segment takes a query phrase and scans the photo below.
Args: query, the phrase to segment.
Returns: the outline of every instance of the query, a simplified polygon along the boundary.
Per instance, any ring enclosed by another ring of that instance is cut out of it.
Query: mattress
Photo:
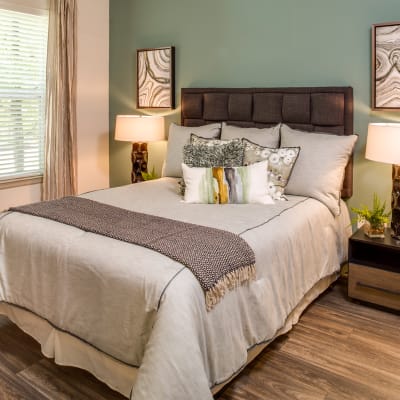
[[[6,314],[41,343],[44,354],[63,364],[73,365],[87,369],[118,391],[135,399],[212,399],[212,390],[231,379],[247,362],[250,349],[265,344],[296,322],[299,313],[336,275],[347,254],[347,242],[350,231],[348,212],[343,202],[341,215],[335,218],[322,203],[310,198],[289,195],[289,200],[272,205],[214,205],[186,204],[181,201],[176,180],[170,177],[158,180],[85,194],[86,198],[136,211],[222,229],[238,234],[249,243],[255,253],[257,273],[256,281],[228,293],[210,313],[205,310],[204,294],[199,284],[189,270],[173,260],[147,249],[90,233],[52,221],[17,213],[2,214],[0,221],[0,312]],[[106,365],[117,366],[113,372]]]

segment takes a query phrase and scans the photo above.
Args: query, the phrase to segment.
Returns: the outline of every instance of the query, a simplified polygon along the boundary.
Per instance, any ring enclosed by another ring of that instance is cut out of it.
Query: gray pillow
[[[242,166],[243,160],[243,144],[241,139],[226,140],[207,139],[193,135],[191,137],[191,143],[184,146],[183,155],[183,162],[190,167],[237,167]]]
[[[357,140],[357,135],[341,136],[330,134],[306,132],[292,129],[285,125],[281,125],[281,147],[300,147],[301,150],[288,183],[285,189],[285,193],[310,197],[317,199],[326,205],[334,215],[340,215],[340,192],[342,185],[344,176],[345,168],[352,153],[355,144]]]
[[[221,133],[221,139],[228,140],[238,138],[244,138],[254,143],[262,146],[271,148],[275,148],[279,146],[280,134],[280,124],[272,127],[266,128],[246,128],[233,126],[223,123]]]
[[[191,134],[193,133],[202,137],[209,138],[215,138],[219,137],[221,124],[217,123],[195,127],[187,127],[181,126],[171,123],[169,131],[167,150],[166,158],[163,170],[162,176],[167,177],[182,177],[182,169],[181,165],[183,161],[183,149],[184,145],[189,143]]]
[[[271,148],[258,145],[246,139],[243,139],[244,150],[243,165],[248,165],[262,161],[268,160],[268,194],[275,200],[287,200],[283,195],[286,186],[290,177],[291,172],[296,161],[300,151],[300,147],[276,148]]]

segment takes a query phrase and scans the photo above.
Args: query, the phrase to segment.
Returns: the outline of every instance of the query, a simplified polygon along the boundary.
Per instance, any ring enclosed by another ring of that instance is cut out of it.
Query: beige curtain
[[[45,150],[45,163],[42,193],[42,200],[49,200],[76,194],[76,51],[76,0],[50,0],[47,69],[46,127]]]

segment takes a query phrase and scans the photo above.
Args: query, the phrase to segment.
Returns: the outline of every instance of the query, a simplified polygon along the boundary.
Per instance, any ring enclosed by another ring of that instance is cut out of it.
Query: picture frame
[[[388,110],[400,111],[400,22],[386,22],[372,25],[372,90],[372,110]]]
[[[137,49],[137,109],[150,108],[175,108],[175,46],[168,47]]]

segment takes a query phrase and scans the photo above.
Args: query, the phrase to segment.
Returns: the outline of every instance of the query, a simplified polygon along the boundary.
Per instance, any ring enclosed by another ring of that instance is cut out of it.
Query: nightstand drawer
[[[369,267],[353,263],[349,263],[348,296],[354,298],[366,301],[399,310],[400,310],[400,274],[398,273]]]

